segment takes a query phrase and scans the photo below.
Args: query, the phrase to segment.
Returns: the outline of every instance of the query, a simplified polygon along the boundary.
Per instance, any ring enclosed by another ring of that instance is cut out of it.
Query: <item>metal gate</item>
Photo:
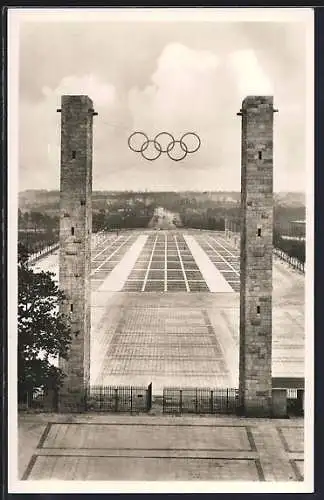
[[[304,416],[304,389],[287,389],[287,411],[288,415],[297,416]]]
[[[235,388],[214,389],[206,388],[170,388],[172,387],[163,389],[163,413],[175,414],[188,413],[194,413],[198,414],[207,413],[211,414],[216,413],[230,414],[235,413],[239,407],[239,391]]]
[[[147,412],[151,409],[152,397],[152,383],[147,386],[90,386],[86,392],[86,410],[89,411],[116,412]]]

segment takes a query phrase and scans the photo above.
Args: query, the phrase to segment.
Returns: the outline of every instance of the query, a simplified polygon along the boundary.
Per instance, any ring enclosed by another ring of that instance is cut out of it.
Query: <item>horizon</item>
[[[159,190],[149,189],[145,190],[141,189],[119,189],[104,189],[100,190],[96,189],[92,189],[92,193],[97,192],[135,193],[140,193],[144,194],[151,193],[187,193],[191,192],[196,193],[206,194],[211,193],[239,193],[242,191],[233,189],[231,190],[197,190],[193,189],[175,190]],[[60,189],[38,189],[28,188],[18,192],[19,195],[25,192],[60,192]],[[297,190],[299,191],[292,191],[278,190],[273,192],[273,194],[301,194],[306,195],[305,191]]]

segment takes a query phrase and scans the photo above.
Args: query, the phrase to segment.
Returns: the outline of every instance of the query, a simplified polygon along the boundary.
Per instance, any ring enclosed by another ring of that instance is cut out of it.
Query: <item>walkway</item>
[[[217,268],[212,262],[209,257],[204,251],[201,247],[192,236],[188,235],[184,237],[186,242],[207,284],[210,292],[233,292],[232,288]]]
[[[127,251],[120,262],[119,261],[98,289],[98,291],[118,291],[122,290],[125,283],[128,277],[132,270],[137,259],[145,244],[148,237],[147,235],[140,235],[135,241],[132,245]]]
[[[279,420],[253,419],[234,417],[219,417],[183,416],[179,418],[164,416],[126,416],[109,414],[103,415],[51,415],[21,415],[19,423],[20,436],[19,457],[19,477],[25,480],[53,480],[51,492],[55,492],[55,480],[110,481],[273,481],[301,481],[303,477],[304,454],[303,449],[303,419]]]

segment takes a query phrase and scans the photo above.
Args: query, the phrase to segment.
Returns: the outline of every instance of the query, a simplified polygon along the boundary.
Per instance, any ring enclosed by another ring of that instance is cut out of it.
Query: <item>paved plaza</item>
[[[171,232],[163,231],[149,236],[146,244],[139,256],[131,273],[125,284],[123,291],[129,291],[154,292],[183,291],[187,292],[196,291],[211,291],[208,286],[209,278],[205,278],[200,269],[199,263],[190,248],[183,234],[179,232]],[[213,267],[212,271],[217,272],[217,268]]]
[[[213,481],[302,481],[304,472],[303,445],[303,419],[280,420],[240,419],[236,417],[158,416],[86,415],[70,416],[44,415],[21,415],[19,423],[19,477],[25,480],[129,480],[138,481],[156,480],[165,481],[190,480]]]
[[[165,387],[238,387],[239,326],[239,249],[223,233],[189,230],[154,231],[147,230],[100,234],[93,242],[91,273],[92,298],[91,357],[91,384],[118,385],[147,385],[152,382],[153,394],[158,397]],[[163,416],[154,411],[154,404],[150,415],[134,416],[102,414],[72,415],[19,415],[19,475],[24,479],[139,480],[194,480],[301,481],[303,477],[303,419],[272,420],[214,416]],[[304,377],[304,276],[275,257],[273,271],[273,377]],[[36,268],[54,271],[58,277],[58,253],[39,261]]]
[[[165,231],[145,230],[102,234],[93,241],[91,272],[92,300],[91,361],[91,384],[139,385],[153,383],[153,391],[158,394],[165,386],[214,387],[238,387],[239,319],[239,249],[233,245],[233,239],[226,240],[224,233],[193,230],[175,230]],[[275,257],[273,271],[273,377],[304,377],[304,276]],[[38,263],[36,267],[58,272],[58,253],[47,257]]]

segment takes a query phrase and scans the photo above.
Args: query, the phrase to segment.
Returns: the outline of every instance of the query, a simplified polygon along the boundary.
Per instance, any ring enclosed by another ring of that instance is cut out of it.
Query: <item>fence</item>
[[[305,266],[304,262],[299,261],[296,257],[292,257],[290,256],[282,250],[277,248],[274,248],[272,252],[282,260],[286,262],[293,268],[302,272],[303,274],[305,271]]]
[[[31,410],[37,412],[56,412],[58,409],[58,392],[54,390],[47,390],[39,389],[32,392],[18,395],[18,410]]]
[[[28,261],[30,264],[34,264],[38,260],[57,250],[59,247],[59,243],[54,243],[53,245],[49,246],[48,246],[29,256]]]
[[[152,383],[147,386],[138,387],[134,386],[90,386],[86,392],[86,410],[89,411],[117,412],[147,412],[151,409],[152,397]]]
[[[304,414],[304,390],[302,389],[287,389],[287,414],[290,415],[299,416],[303,416]]]
[[[239,407],[239,390],[234,388],[222,389],[198,388],[163,388],[163,413],[175,414],[184,413],[194,413],[198,414],[207,413],[223,413],[227,414],[235,413]]]
[[[138,387],[134,386],[91,386],[81,395],[82,407],[82,411],[111,412],[147,412],[151,409],[152,399],[152,383],[147,386]],[[38,390],[33,393],[20,395],[18,402],[18,406],[19,410],[27,410],[43,412],[54,412],[58,411],[58,404],[59,396],[58,391],[50,390],[51,391]]]
[[[185,413],[204,414],[240,414],[241,407],[238,389],[234,388],[215,389],[207,388],[189,388],[169,387],[163,389],[162,401],[164,414],[181,414]],[[144,413],[149,412],[152,406],[152,383],[147,386],[90,386],[86,391],[83,397],[84,405],[83,411],[124,413]],[[45,391],[40,390],[20,398],[18,404],[19,410],[29,410],[43,412],[54,412],[58,410],[58,393],[54,391]],[[297,384],[294,389],[292,385],[285,388],[287,395],[287,415],[304,416],[304,389]],[[287,384],[279,384],[283,388]],[[273,385],[278,386],[277,380]]]

